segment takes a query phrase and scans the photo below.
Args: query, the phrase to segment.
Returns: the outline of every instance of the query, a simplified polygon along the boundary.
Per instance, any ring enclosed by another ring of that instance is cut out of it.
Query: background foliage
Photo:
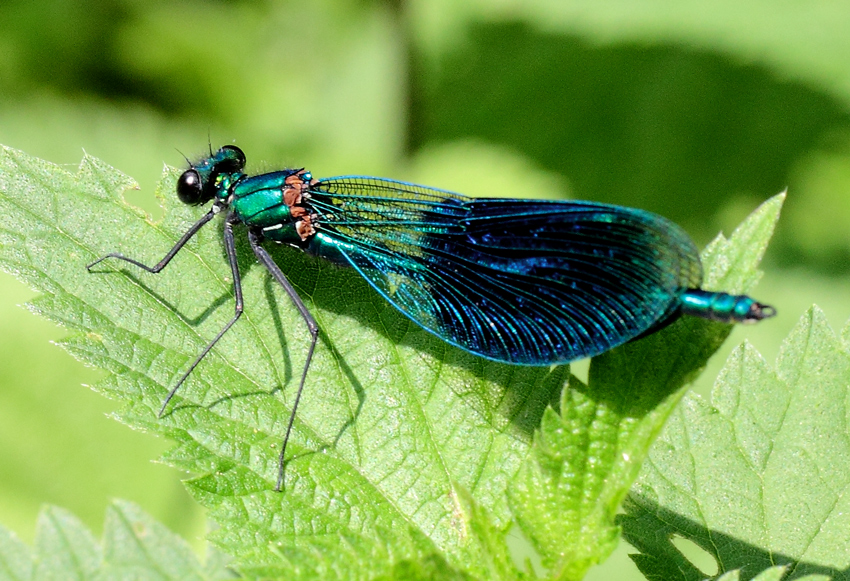
[[[141,189],[131,201],[158,215],[152,192],[164,162],[175,165],[204,151],[207,143],[237,142],[248,154],[251,171],[287,165],[309,167],[316,176],[371,172],[479,195],[571,196],[643,207],[677,220],[703,245],[719,230],[735,224],[762,200],[788,186],[790,194],[757,296],[780,307],[780,316],[769,325],[735,330],[730,344],[746,336],[772,361],[780,341],[811,302],[819,303],[836,329],[850,316],[850,34],[850,12],[840,0],[794,4],[762,1],[670,4],[658,1],[478,2],[415,1],[405,2],[150,2],[115,0],[89,5],[68,0],[11,1],[0,4],[0,142],[56,162],[78,164],[82,148],[140,180]],[[69,508],[97,532],[109,497],[129,498],[185,537],[200,536],[204,523],[171,470],[148,463],[165,445],[104,418],[111,403],[75,385],[99,378],[47,343],[62,332],[15,307],[32,295],[4,274],[0,288],[0,345],[4,354],[0,386],[0,521],[30,540],[39,504],[46,501]]]

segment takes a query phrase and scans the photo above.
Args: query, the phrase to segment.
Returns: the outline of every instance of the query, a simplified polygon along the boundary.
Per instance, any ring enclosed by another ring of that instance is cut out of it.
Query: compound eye
[[[219,162],[219,171],[226,172],[238,172],[243,170],[246,163],[246,157],[243,151],[239,147],[231,145],[225,145],[219,150],[222,152],[227,152],[228,154],[222,162]]]
[[[179,199],[184,203],[191,205],[197,205],[203,202],[203,189],[200,175],[195,169],[188,169],[179,177],[177,184],[177,194]]]

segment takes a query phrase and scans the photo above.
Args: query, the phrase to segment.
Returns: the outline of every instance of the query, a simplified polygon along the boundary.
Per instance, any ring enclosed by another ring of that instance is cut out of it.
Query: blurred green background
[[[246,151],[252,173],[284,166],[307,167],[317,176],[352,173],[384,175],[477,195],[580,198],[635,206],[658,212],[682,224],[702,247],[720,230],[728,232],[764,199],[788,188],[788,201],[756,296],[780,309],[777,319],[735,331],[726,349],[747,338],[772,360],[780,342],[809,304],[818,303],[838,328],[850,317],[850,7],[842,0],[799,3],[768,1],[579,1],[317,0],[310,2],[243,0],[102,0],[96,4],[67,0],[5,0],[0,6],[0,142],[74,169],[85,150],[137,179],[142,189],[127,194],[128,200],[155,215],[160,213],[153,191],[165,164],[177,165],[224,143],[236,143]],[[38,507],[46,502],[70,508],[98,533],[108,498],[129,498],[199,546],[206,523],[182,488],[177,471],[151,463],[168,444],[107,419],[113,405],[82,386],[100,378],[49,343],[64,331],[16,307],[34,295],[8,275],[0,275],[0,521],[31,543]],[[623,547],[590,578],[641,579]],[[723,358],[720,354],[695,389],[707,394]]]

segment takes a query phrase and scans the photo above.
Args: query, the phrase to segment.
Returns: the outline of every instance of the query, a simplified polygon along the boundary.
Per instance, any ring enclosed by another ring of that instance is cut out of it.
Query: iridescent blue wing
[[[560,363],[598,354],[637,336],[678,310],[681,291],[699,286],[702,274],[698,253],[690,239],[678,226],[659,216],[639,210],[589,202],[500,199],[471,199],[449,192],[378,178],[341,177],[322,180],[310,189],[310,202],[318,213],[318,234],[312,251],[320,255],[341,254],[370,284],[413,321],[445,340],[471,352],[499,361],[535,365]]]

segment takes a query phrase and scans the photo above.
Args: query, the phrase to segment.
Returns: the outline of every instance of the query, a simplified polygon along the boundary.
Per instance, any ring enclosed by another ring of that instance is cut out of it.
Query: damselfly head
[[[246,162],[245,154],[240,148],[230,145],[225,145],[212,155],[194,164],[179,177],[177,185],[177,196],[183,202],[190,205],[202,205],[216,197],[219,188],[222,183],[230,184],[232,180],[225,180],[219,179],[223,176],[229,177],[242,172]]]

